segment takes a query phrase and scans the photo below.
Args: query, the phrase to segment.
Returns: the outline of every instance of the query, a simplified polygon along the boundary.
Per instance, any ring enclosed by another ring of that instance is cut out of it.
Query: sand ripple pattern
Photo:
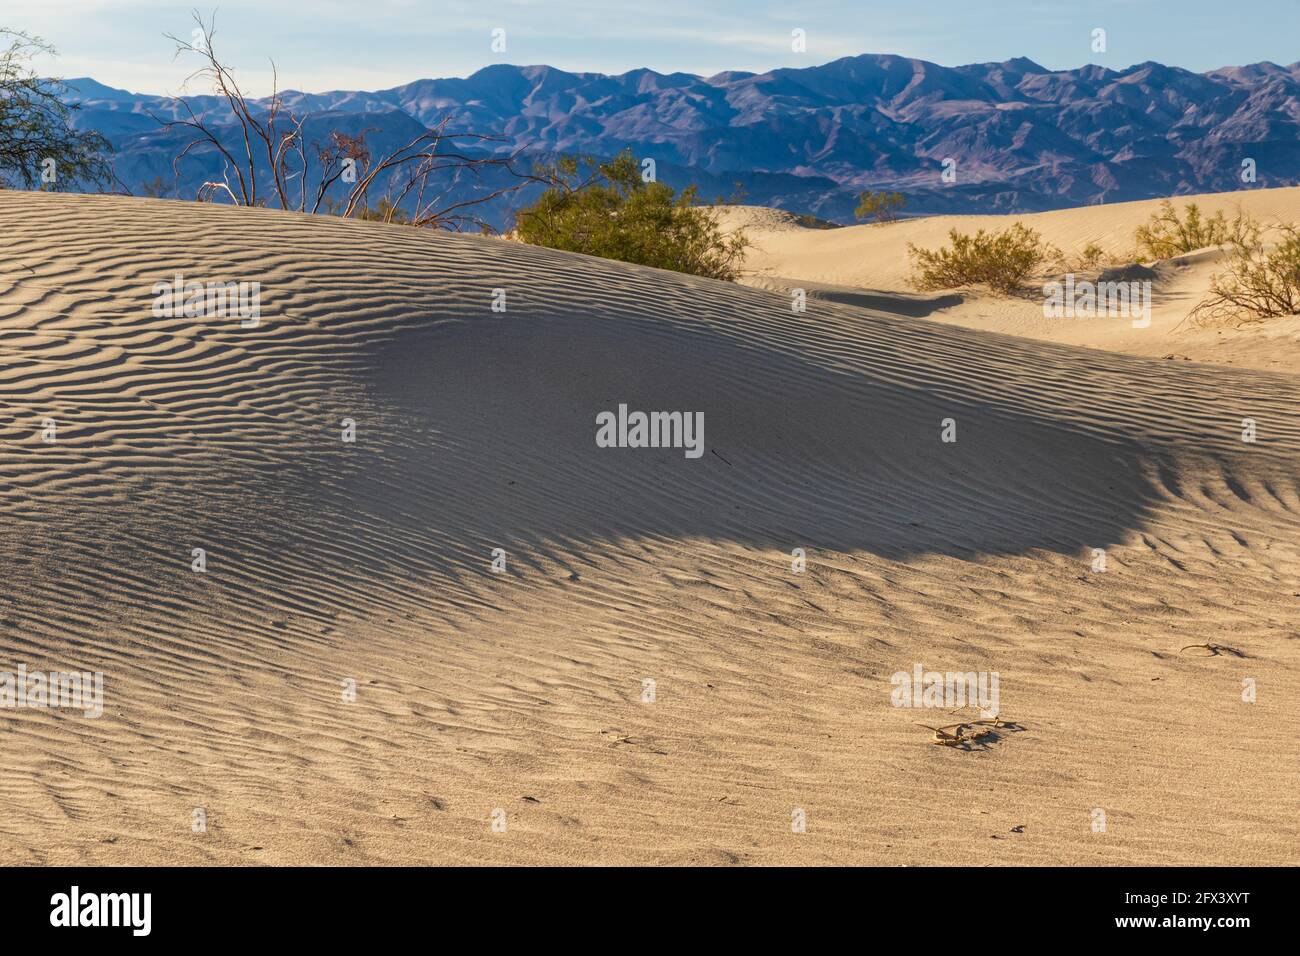
[[[193,203],[0,192],[0,664],[104,670],[107,709],[98,721],[56,711],[1,711],[0,850],[18,862],[985,862],[1296,862],[1294,699],[1300,559],[1300,395],[1295,378],[1079,350],[822,303],[796,315],[782,295],[481,238]],[[919,747],[914,713],[889,707],[889,675],[914,663],[1000,671],[1005,707],[1030,729],[985,755]],[[595,414],[618,406],[704,411],[706,455],[596,448]],[[261,321],[153,316],[151,288],[179,273],[189,280],[261,282]],[[1211,639],[1234,650],[1203,661],[1178,655],[1179,647]],[[1097,840],[1087,814],[1110,806],[1114,833]],[[1242,676],[1270,689],[1253,706],[1239,702]],[[809,833],[791,834],[791,808],[807,808]],[[1089,573],[1091,549],[1107,548],[1110,570]],[[808,573],[790,573],[793,547],[807,549]],[[506,574],[488,570],[495,547],[508,551]],[[206,808],[210,831],[193,833],[192,808]],[[488,827],[497,806],[512,822],[504,835]],[[942,419],[957,421],[958,442],[940,442]],[[1242,418],[1255,419],[1259,441],[1241,442]],[[190,570],[194,547],[206,549],[208,573]],[[644,678],[660,687],[655,704],[640,701]],[[357,442],[339,440],[345,418],[356,422]]]

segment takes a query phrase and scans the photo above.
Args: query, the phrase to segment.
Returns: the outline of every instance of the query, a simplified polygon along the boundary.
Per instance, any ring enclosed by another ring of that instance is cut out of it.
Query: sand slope
[[[1041,284],[1030,283],[1023,298],[1006,298],[976,288],[918,295],[911,290],[908,244],[934,250],[947,244],[949,231],[997,230],[1022,221],[1063,253],[1066,267],[1082,280],[1096,280],[1098,271],[1077,265],[1080,254],[1091,244],[1103,250],[1109,262],[1130,262],[1136,257],[1135,230],[1146,223],[1161,201],[1148,200],[1021,215],[926,217],[881,226],[868,224],[826,230],[805,225],[797,216],[761,207],[726,207],[721,220],[727,229],[743,229],[752,242],[746,258],[744,283],[784,294],[799,287],[813,297],[1035,339],[1177,361],[1192,360],[1270,371],[1300,373],[1300,318],[1277,319],[1244,328],[1193,329],[1185,323],[1188,313],[1203,298],[1212,275],[1223,267],[1225,255],[1219,250],[1203,250],[1158,265],[1152,284],[1154,304],[1149,328],[1135,328],[1127,317],[1044,318]],[[1171,200],[1180,210],[1194,201],[1208,217],[1219,211],[1230,219],[1240,210],[1269,228],[1279,223],[1300,223],[1300,186],[1181,197]]]
[[[483,239],[280,213],[133,199],[0,193],[0,665],[104,670],[106,711],[97,721],[61,711],[0,710],[0,855],[13,862],[424,863],[1296,863],[1296,679],[1300,672],[1300,400],[1293,377],[1081,350],[817,300],[800,316],[773,293]],[[933,746],[922,727],[972,715],[891,707],[890,674],[914,666],[999,673],[1002,712],[1020,727],[973,753]],[[152,316],[152,284],[179,271],[189,278],[261,281],[262,324]],[[634,409],[703,410],[707,453],[596,447],[594,416],[623,402]],[[207,549],[208,573],[190,571],[192,547]],[[1258,421],[1259,442],[1240,441],[1242,418]],[[956,419],[958,442],[940,442],[941,419]],[[791,549],[807,549],[807,572],[791,572]],[[1107,549],[1108,571],[1090,572],[1093,548]],[[1214,657],[1179,649],[1209,640],[1222,648]],[[59,422],[57,443],[41,442],[43,419]],[[207,833],[192,832],[193,808],[207,810]],[[492,313],[493,289],[506,289],[508,312]],[[504,575],[489,570],[496,547],[508,552]],[[342,419],[356,421],[357,442],[340,441]],[[1245,677],[1257,681],[1258,701],[1241,702]],[[1092,831],[1093,808],[1106,810],[1107,832]],[[792,833],[793,810],[806,811],[807,833]]]

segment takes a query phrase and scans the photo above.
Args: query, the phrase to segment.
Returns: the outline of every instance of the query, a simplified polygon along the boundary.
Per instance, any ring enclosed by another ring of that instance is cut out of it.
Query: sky
[[[1269,60],[1286,65],[1300,59],[1300,0],[956,0],[824,0],[804,3],[767,0],[275,0],[194,0],[181,4],[139,0],[0,0],[0,27],[35,33],[55,46],[59,53],[36,64],[43,74],[67,78],[89,76],[108,85],[144,93],[177,93],[195,63],[173,59],[175,44],[165,34],[190,37],[193,8],[216,19],[215,49],[253,96],[269,93],[272,58],[282,87],[317,92],[339,89],[379,90],[427,77],[465,76],[492,63],[545,64],[567,70],[618,73],[641,67],[708,75],[725,70],[765,71],[773,68],[808,66],[859,53],[893,53],[953,65],[1026,56],[1053,70],[1097,63],[1117,70],[1149,59],[1198,71]],[[1106,52],[1094,52],[1093,32],[1106,30]],[[805,50],[792,49],[792,30],[804,30]],[[493,50],[493,30],[504,30],[504,50]]]

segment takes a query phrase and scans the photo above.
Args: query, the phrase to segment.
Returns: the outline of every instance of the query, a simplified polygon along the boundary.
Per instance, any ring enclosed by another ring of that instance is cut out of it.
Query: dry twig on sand
[[[916,724],[935,733],[931,743],[942,746],[956,747],[967,746],[997,736],[994,729],[1013,726],[1013,722],[1005,721],[999,715],[994,717],[961,722],[940,727],[935,727],[918,723]]]

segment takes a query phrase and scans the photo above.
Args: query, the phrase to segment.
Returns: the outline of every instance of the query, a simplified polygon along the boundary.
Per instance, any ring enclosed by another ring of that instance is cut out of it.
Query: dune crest
[[[1168,360],[1205,362],[1287,374],[1300,374],[1300,317],[1281,318],[1243,327],[1189,328],[1186,321],[1193,307],[1205,297],[1212,276],[1225,266],[1225,252],[1214,248],[1181,255],[1150,267],[1135,266],[1135,230],[1146,223],[1163,200],[1141,200],[1019,215],[935,216],[880,225],[868,224],[829,229],[806,226],[790,213],[750,206],[723,207],[719,221],[727,230],[742,229],[751,240],[741,282],[787,295],[800,288],[810,297],[1039,340]],[[1149,326],[1134,327],[1126,315],[1059,318],[1044,315],[1045,283],[1059,276],[1044,276],[1027,283],[1023,298],[998,297],[978,289],[918,294],[910,288],[911,265],[907,245],[934,250],[947,244],[949,231],[1001,230],[1015,222],[1025,223],[1064,254],[1065,266],[1080,282],[1139,277],[1151,282],[1152,307]],[[1240,210],[1267,227],[1300,222],[1300,186],[1172,197],[1176,209],[1195,202],[1207,217],[1220,212],[1230,219]],[[1103,250],[1106,260],[1088,269],[1077,264],[1082,252],[1091,245]]]

